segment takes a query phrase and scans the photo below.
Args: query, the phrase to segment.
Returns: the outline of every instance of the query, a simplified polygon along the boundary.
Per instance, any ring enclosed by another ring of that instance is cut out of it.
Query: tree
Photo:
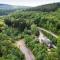
[[[4,20],[0,19],[0,31],[1,31],[5,28],[6,24],[5,25]]]
[[[36,35],[37,37],[39,35],[39,31],[36,25],[34,24],[32,24],[31,27],[32,34]]]
[[[58,60],[60,60],[60,36],[57,40],[57,48]]]

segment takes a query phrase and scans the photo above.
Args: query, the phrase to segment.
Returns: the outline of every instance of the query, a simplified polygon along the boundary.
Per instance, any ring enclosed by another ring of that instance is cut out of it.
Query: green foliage
[[[60,60],[60,55],[59,57],[60,53],[60,35],[59,38],[57,40],[57,48],[58,60]]]
[[[10,38],[5,34],[0,33],[0,55],[1,59],[12,60],[21,60],[19,59],[23,60],[24,58],[23,54],[21,53],[19,49],[18,49],[14,46],[11,38]]]
[[[59,8],[60,8],[60,3],[55,3],[51,4],[48,4],[40,6],[34,7],[27,9],[27,11],[38,11],[49,12],[54,11]]]
[[[47,13],[49,12],[32,11],[21,11],[21,12],[19,11],[11,14],[7,16],[1,17],[0,22],[0,31],[1,29],[0,34],[0,60],[25,60],[23,55],[19,49],[14,45],[15,41],[22,39],[25,39],[26,46],[31,50],[34,55],[36,59],[37,60],[60,60],[60,54],[59,56],[60,52],[60,38],[57,39],[49,34],[46,34],[48,33],[42,31],[53,43],[53,44],[57,46],[57,49],[52,48],[50,53],[49,51],[48,53],[47,48],[43,43],[43,45],[39,43],[39,42],[37,38],[38,38],[39,32],[38,27],[41,27],[53,32],[58,35],[60,35],[60,9],[58,9],[52,12]]]
[[[0,30],[1,32],[4,28],[5,30],[6,25],[4,21],[5,20],[0,19]]]
[[[36,60],[44,60],[46,56],[47,52],[47,50],[45,46],[44,45],[40,45],[40,44],[37,40],[36,41],[34,36],[33,36],[25,35],[25,40],[27,47],[29,47],[33,53],[36,58]]]
[[[12,12],[13,10],[12,11],[8,10],[0,9],[0,16],[5,15],[6,15]]]
[[[33,34],[37,36],[39,35],[39,32],[37,26],[34,24],[32,24],[31,27],[32,34]]]

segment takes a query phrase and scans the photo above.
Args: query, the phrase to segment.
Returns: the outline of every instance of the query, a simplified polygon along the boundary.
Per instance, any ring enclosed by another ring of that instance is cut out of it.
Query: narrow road
[[[39,30],[44,31],[52,35],[53,37],[58,38],[58,36],[50,31],[47,30],[43,28],[39,27],[38,28]]]
[[[26,47],[24,40],[21,40],[16,42],[17,46],[25,56],[25,60],[35,60],[35,58],[31,51]]]
[[[52,42],[50,39],[48,39],[41,31],[39,32],[40,34],[38,38],[39,42],[42,43],[46,44],[49,48],[53,48],[51,47],[56,48],[56,47]]]

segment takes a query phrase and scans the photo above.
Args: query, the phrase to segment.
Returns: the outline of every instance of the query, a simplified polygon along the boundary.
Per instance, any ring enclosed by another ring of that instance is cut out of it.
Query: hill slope
[[[17,9],[17,8],[21,9],[28,8],[28,6],[20,6],[12,5],[4,4],[0,4],[0,9],[7,9],[5,10],[13,9]]]
[[[41,6],[33,7],[29,9],[26,10],[31,11],[44,11],[42,12],[47,11],[49,12],[50,11],[54,11],[58,8],[60,8],[60,3],[52,3],[50,4],[43,5]]]
[[[11,12],[13,12],[17,10],[20,10],[30,8],[26,6],[18,6],[5,4],[0,4],[0,15],[6,15],[10,13]]]

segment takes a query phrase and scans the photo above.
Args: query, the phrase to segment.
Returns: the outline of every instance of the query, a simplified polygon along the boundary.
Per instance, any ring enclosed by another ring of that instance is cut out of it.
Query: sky
[[[42,5],[50,3],[60,2],[60,0],[0,0],[0,4],[8,4],[12,5],[25,6],[35,6]]]

